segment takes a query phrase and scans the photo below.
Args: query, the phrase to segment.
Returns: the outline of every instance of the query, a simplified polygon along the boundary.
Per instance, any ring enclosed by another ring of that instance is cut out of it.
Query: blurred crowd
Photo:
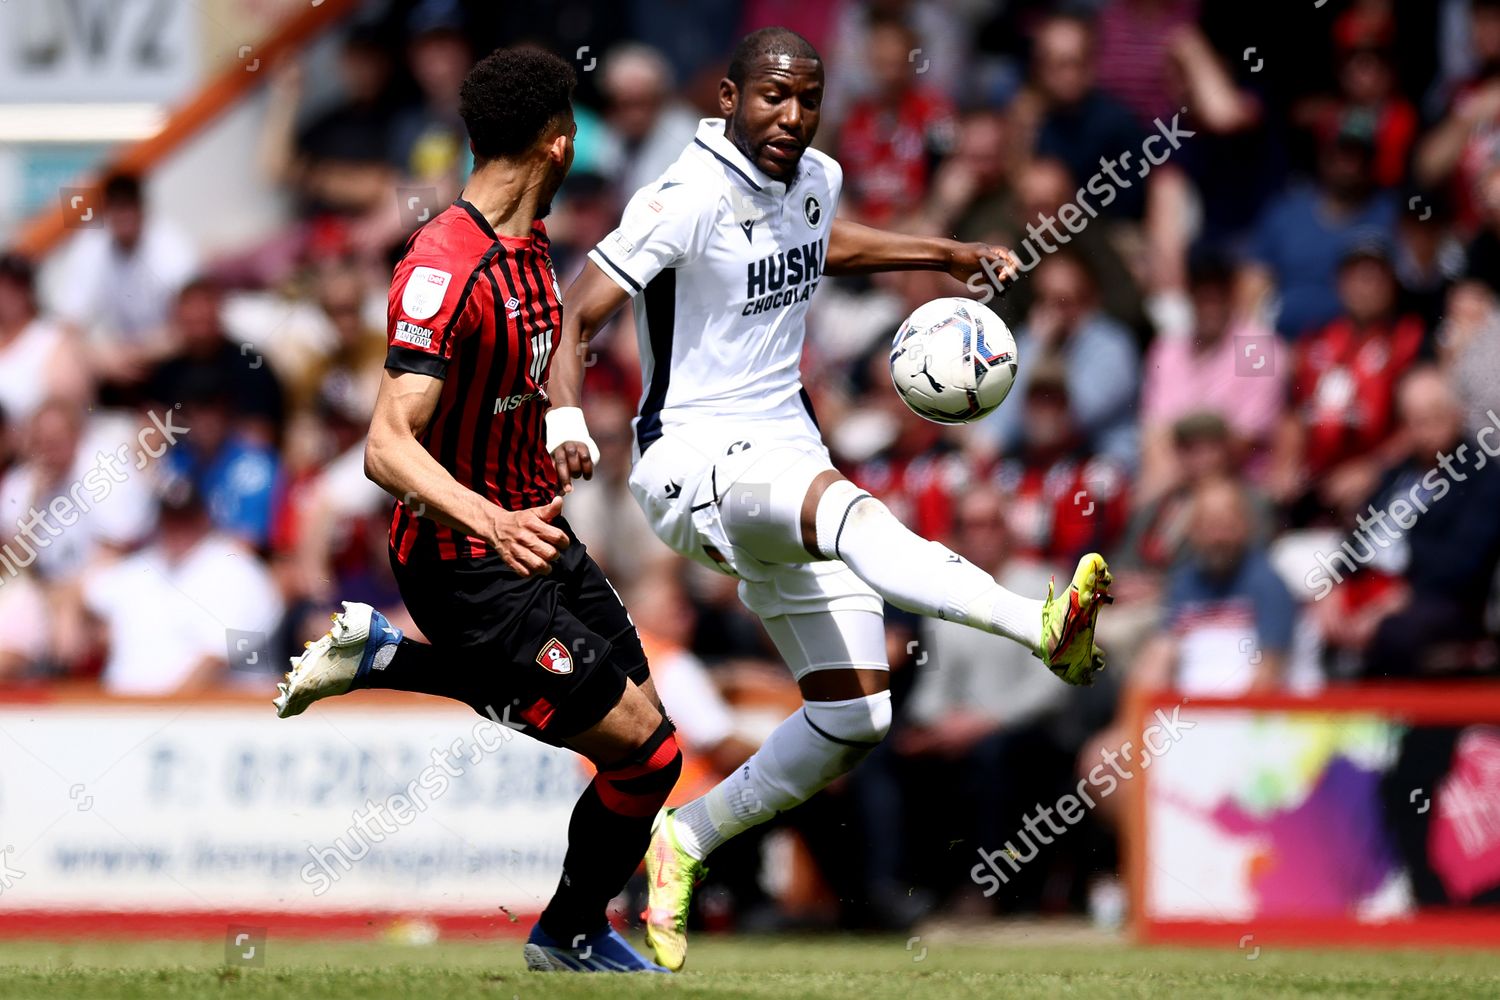
[[[843,215],[880,227],[999,243],[1017,250],[1026,271],[1002,296],[930,272],[827,281],[814,303],[803,377],[838,465],[915,527],[1032,595],[1093,549],[1114,566],[1117,600],[1101,620],[1108,680],[1071,690],[1006,641],[891,610],[888,633],[899,719],[890,739],[851,780],[788,816],[795,843],[778,830],[730,849],[816,865],[833,890],[819,900],[742,857],[705,897],[706,920],[823,918],[838,899],[862,921],[900,927],[937,900],[956,909],[1060,910],[1085,905],[1093,878],[1115,867],[1109,808],[988,901],[967,880],[972,843],[1000,845],[1028,806],[1066,789],[1130,728],[1119,710],[1132,690],[1173,686],[1191,697],[1313,691],[1327,684],[1492,674],[1497,667],[1494,582],[1500,548],[1500,220],[1500,0],[1345,0],[1272,19],[1252,5],[1188,0],[829,0],[629,0],[613,5],[565,2],[521,14],[455,0],[370,2],[341,35],[336,60],[274,67],[258,158],[296,220],[272,240],[211,260],[161,218],[137,176],[109,177],[101,217],[42,262],[0,256],[0,679],[25,684],[88,677],[113,694],[176,695],[232,683],[261,689],[342,600],[371,601],[407,628],[384,552],[392,502],[362,476],[362,441],[383,360],[390,264],[408,233],[455,197],[471,164],[457,106],[459,84],[478,53],[526,40],[575,56],[580,72],[576,166],[547,222],[564,290],[633,191],[671,163],[713,104],[728,49],[743,30],[780,22],[806,35],[825,56],[829,90],[817,143],[844,164]],[[760,626],[737,602],[735,581],[678,561],[652,536],[626,487],[639,374],[629,315],[599,339],[586,382],[588,419],[602,452],[598,475],[569,498],[564,512],[622,592],[642,628],[661,690],[697,762],[684,786],[732,769],[797,699]],[[979,424],[951,429],[913,417],[894,394],[886,371],[888,338],[916,304],[951,294],[983,296],[1017,332],[1021,375],[1006,405]]]

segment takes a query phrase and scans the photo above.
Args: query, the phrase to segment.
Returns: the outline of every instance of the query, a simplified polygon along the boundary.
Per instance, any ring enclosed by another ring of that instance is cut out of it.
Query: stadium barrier
[[[1164,754],[1138,773],[1130,805],[1127,853],[1135,937],[1142,942],[1211,944],[1238,948],[1252,959],[1263,945],[1500,945],[1500,712],[1500,686],[1490,683],[1443,682],[1423,685],[1331,688],[1311,697],[1271,695],[1198,699],[1164,691],[1137,699],[1130,714],[1145,726],[1157,710],[1180,706],[1191,751]]]
[[[0,773],[0,935],[200,934],[240,925],[294,932],[371,934],[420,918],[445,934],[524,932],[557,883],[572,804],[590,776],[578,758],[438,700],[376,692],[318,708],[295,721],[276,720],[264,696],[226,696],[187,701],[102,699],[65,693],[41,693],[31,704],[8,696],[0,706],[0,738],[7,766]]]

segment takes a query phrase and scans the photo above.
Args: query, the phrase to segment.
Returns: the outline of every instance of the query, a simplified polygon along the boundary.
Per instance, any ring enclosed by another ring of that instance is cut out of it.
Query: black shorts
[[[638,634],[616,592],[565,520],[554,521],[572,540],[546,576],[521,577],[497,555],[444,560],[437,557],[435,543],[417,542],[403,565],[391,551],[391,564],[406,608],[433,648],[433,669],[451,674],[432,685],[483,714],[553,745],[595,726],[619,701],[628,679],[641,686],[650,676]]]

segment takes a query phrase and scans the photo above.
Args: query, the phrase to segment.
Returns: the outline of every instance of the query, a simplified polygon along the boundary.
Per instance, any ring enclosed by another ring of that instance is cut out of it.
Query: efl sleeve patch
[[[428,319],[436,315],[441,307],[452,277],[451,273],[427,266],[419,266],[414,268],[406,283],[402,299],[402,309],[407,316],[417,320]]]

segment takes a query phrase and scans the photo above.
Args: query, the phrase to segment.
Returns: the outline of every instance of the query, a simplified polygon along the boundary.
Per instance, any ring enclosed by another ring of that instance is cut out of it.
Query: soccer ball
[[[969,423],[991,412],[1005,400],[1017,374],[1017,349],[1013,335],[999,316],[980,302],[960,297],[945,297],[922,304],[905,321],[895,335],[889,359],[893,384],[908,408],[921,417],[941,424]]]

